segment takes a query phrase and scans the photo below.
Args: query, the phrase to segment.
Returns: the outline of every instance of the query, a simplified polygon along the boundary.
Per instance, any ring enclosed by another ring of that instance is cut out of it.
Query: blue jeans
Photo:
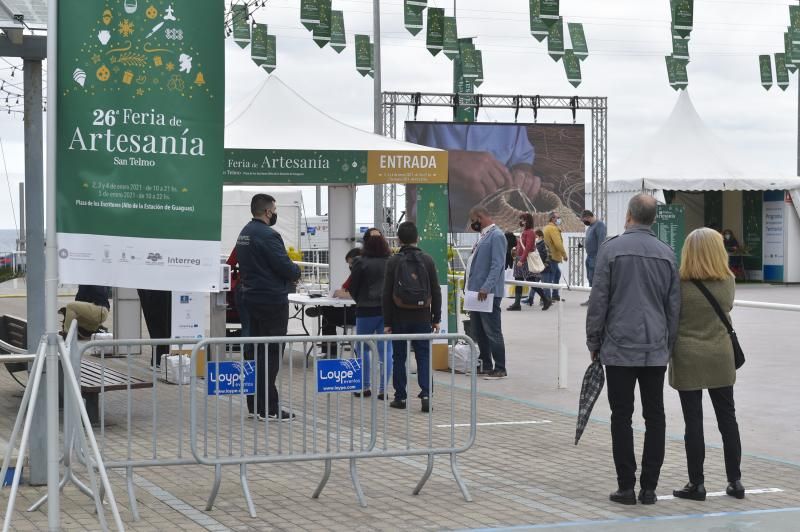
[[[392,341],[393,353],[393,385],[395,389],[395,400],[407,400],[407,380],[406,367],[408,342],[404,340]],[[432,383],[430,379],[430,356],[431,344],[430,340],[414,340],[410,342],[414,349],[417,366],[417,377],[419,386],[421,390],[418,397],[430,397],[432,390]],[[432,330],[431,324],[422,322],[402,322],[393,324],[392,330],[393,334],[430,334]]]
[[[592,287],[592,283],[595,270],[596,256],[587,256],[585,261],[589,286]]]
[[[543,282],[554,284],[558,284],[560,282],[561,274],[559,266],[559,262],[548,260],[549,268],[549,272],[543,275]],[[559,297],[559,289],[545,289],[545,293],[546,293],[548,297]]]
[[[492,313],[482,312],[470,312],[470,320],[472,331],[476,338],[480,352],[479,358],[482,362],[482,368],[487,371],[492,369],[505,370],[505,348],[503,335],[501,327],[501,306],[502,297],[495,296]]]
[[[387,342],[377,342],[380,369],[379,386],[379,393],[385,392],[385,384],[392,372],[392,345]],[[384,330],[384,321],[382,316],[368,316],[364,317],[356,317],[356,335],[364,335],[383,334]],[[371,383],[371,360],[369,343],[357,343],[357,350],[358,356],[362,359],[363,389],[365,390],[370,389]]]

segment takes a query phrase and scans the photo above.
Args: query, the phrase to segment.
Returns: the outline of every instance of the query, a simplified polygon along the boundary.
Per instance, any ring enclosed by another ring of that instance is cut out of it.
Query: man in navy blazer
[[[505,265],[507,242],[502,230],[495,225],[487,209],[483,207],[475,207],[470,212],[470,228],[481,235],[468,261],[467,268],[467,290],[477,292],[479,301],[484,301],[490,297],[494,299],[491,313],[470,311],[470,320],[472,331],[478,342],[482,364],[478,374],[484,374],[487,380],[503,379],[507,376],[505,361],[505,348],[501,325],[501,305],[505,284]]]

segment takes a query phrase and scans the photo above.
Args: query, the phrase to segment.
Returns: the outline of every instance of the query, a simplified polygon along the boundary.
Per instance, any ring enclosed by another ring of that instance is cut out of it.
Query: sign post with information
[[[675,252],[676,256],[676,260],[680,263],[683,244],[686,236],[685,225],[685,215],[684,206],[680,205],[658,205],[657,210],[656,221],[652,227],[653,231],[659,239],[669,245]]]

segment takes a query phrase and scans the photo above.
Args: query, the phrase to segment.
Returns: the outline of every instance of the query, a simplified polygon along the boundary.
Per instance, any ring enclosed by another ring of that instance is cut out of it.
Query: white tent
[[[258,193],[265,193],[275,197],[279,214],[275,229],[280,233],[286,247],[292,247],[299,250],[301,246],[301,231],[303,227],[303,202],[302,193],[299,189],[290,187],[260,187],[256,186],[242,187],[225,186],[223,192],[223,206],[221,240],[222,253],[226,254],[231,251],[242,228],[251,218],[250,203],[253,196]]]

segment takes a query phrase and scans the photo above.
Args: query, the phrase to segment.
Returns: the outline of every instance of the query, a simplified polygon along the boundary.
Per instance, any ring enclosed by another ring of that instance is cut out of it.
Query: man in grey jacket
[[[636,504],[635,484],[636,460],[634,454],[632,423],[635,384],[638,380],[646,428],[640,480],[639,502],[652,505],[656,500],[656,489],[665,451],[665,418],[663,402],[663,388],[665,371],[677,333],[680,307],[680,284],[674,251],[666,244],[658,240],[650,227],[655,220],[657,203],[653,197],[639,193],[630,200],[623,234],[608,240],[600,246],[586,320],[587,346],[594,361],[598,356],[606,368],[607,391],[611,412],[611,429],[614,460],[617,472],[618,490],[610,495],[610,500],[623,504]]]

